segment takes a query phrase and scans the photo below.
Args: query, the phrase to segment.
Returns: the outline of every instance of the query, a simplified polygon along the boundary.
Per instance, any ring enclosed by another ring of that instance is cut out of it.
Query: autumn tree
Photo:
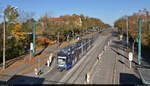
[[[134,47],[136,40],[137,37],[138,39],[138,19],[141,18],[142,20],[142,25],[141,29],[142,27],[141,34],[142,45],[147,46],[149,46],[150,40],[149,41],[150,37],[148,34],[150,34],[148,25],[149,25],[148,21],[150,17],[149,14],[149,12],[145,9],[143,10],[139,10],[139,12],[137,13],[132,14],[134,15],[128,16],[128,32],[132,39],[133,39],[132,46],[132,52],[134,52]],[[126,18],[123,19],[123,23],[121,18],[114,22],[115,27],[117,27],[123,31],[125,35],[126,33],[126,27],[127,29],[126,24],[126,20],[127,22]]]

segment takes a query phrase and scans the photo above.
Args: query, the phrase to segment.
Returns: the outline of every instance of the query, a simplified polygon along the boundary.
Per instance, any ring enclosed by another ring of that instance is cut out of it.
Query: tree
[[[148,34],[150,34],[150,32],[148,30],[148,19],[150,16],[149,17],[149,12],[145,9],[143,10],[139,10],[139,12],[137,13],[133,13],[133,15],[129,16],[128,17],[128,26],[129,24],[128,29],[129,34],[133,40],[132,45],[132,51],[134,54],[134,47],[136,40],[137,37],[138,39],[138,19],[141,18],[142,18],[142,31],[141,33],[142,45],[147,46],[149,46],[150,40],[149,41],[150,37]],[[126,33],[126,19],[124,18],[123,23],[121,18],[119,19],[116,21],[115,21],[114,25],[115,23],[115,27],[118,27],[120,30],[121,28],[124,33],[125,35]]]
[[[17,21],[17,17],[19,16],[17,9],[18,8],[13,7],[9,5],[8,5],[6,9],[4,11],[5,14],[8,21],[8,22],[13,23]]]

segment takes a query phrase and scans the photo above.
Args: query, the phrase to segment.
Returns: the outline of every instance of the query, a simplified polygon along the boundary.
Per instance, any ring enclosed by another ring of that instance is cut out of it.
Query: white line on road
[[[91,71],[90,71],[92,75],[91,76],[91,81],[90,79],[91,82],[89,83],[93,84],[93,79],[95,75],[93,72],[93,71],[95,68],[98,62],[102,63],[101,62],[101,59],[99,62],[98,59],[92,68]]]
[[[55,66],[56,65],[54,65],[56,61],[55,59],[53,64],[51,64],[51,68],[45,73],[40,76],[41,77],[42,77],[50,72]]]

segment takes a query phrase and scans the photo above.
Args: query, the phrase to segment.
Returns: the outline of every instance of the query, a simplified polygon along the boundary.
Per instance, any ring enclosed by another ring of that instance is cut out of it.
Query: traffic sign
[[[132,61],[133,59],[133,53],[131,52],[129,52],[129,61]]]
[[[129,52],[129,56],[130,66],[131,69],[131,63],[133,59],[133,53],[131,52]]]
[[[123,38],[123,35],[120,35],[120,40],[124,39]]]
[[[30,50],[33,50],[33,43],[30,43]]]

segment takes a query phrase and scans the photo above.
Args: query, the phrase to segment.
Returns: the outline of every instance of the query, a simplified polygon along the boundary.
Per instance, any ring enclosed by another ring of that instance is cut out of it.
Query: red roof
[[[53,21],[63,21],[63,18],[53,18]]]

